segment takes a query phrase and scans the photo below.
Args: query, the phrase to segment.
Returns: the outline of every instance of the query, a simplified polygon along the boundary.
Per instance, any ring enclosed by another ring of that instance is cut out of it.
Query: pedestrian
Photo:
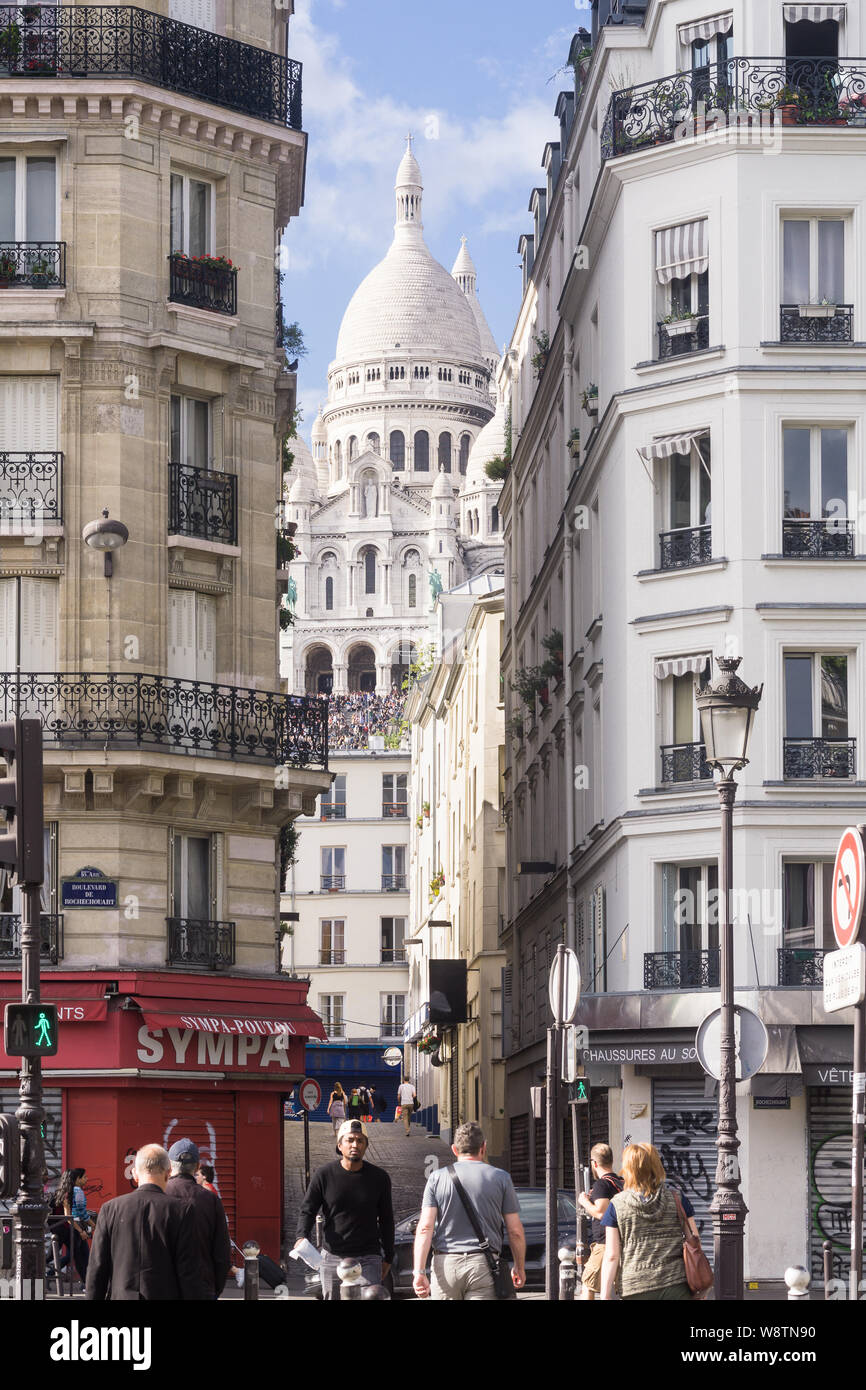
[[[356,1121],[361,1122],[363,1111],[362,1101],[359,1088],[355,1087],[351,1091],[348,1102],[347,1113],[347,1118]]]
[[[398,1102],[406,1136],[411,1135],[410,1122],[416,1096],[416,1091],[409,1078],[404,1076],[398,1090]]]
[[[195,1176],[196,1181],[203,1187],[210,1191],[219,1198],[218,1190],[214,1184],[215,1170],[211,1165],[203,1164],[199,1164],[199,1168]]]
[[[499,1255],[503,1244],[503,1223],[513,1262],[512,1281],[516,1290],[525,1284],[526,1239],[510,1174],[487,1163],[486,1139],[479,1124],[471,1120],[457,1127],[451,1148],[458,1162],[435,1170],[428,1178],[414,1244],[413,1287],[418,1298],[431,1297],[431,1285],[425,1270],[432,1241],[432,1298],[436,1301],[495,1301],[496,1295],[489,1259],[483,1249],[455,1184],[457,1178],[474,1209],[477,1220],[493,1253]]]
[[[372,1104],[369,1087],[363,1085],[359,1090],[359,1094],[361,1099],[362,1115],[361,1117],[363,1122],[368,1123],[372,1122]]]
[[[65,1171],[61,1174],[57,1189],[48,1199],[52,1219],[48,1224],[48,1233],[57,1239],[60,1245],[66,1247],[66,1254],[61,1257],[60,1266],[62,1270],[71,1262],[83,1286],[86,1282],[90,1251],[88,1243],[90,1228],[85,1196],[80,1184],[87,1170],[79,1168]]]
[[[105,1202],[99,1212],[85,1287],[88,1301],[194,1301],[199,1295],[199,1276],[196,1259],[196,1241],[191,1208],[167,1195],[166,1189],[172,1164],[164,1147],[151,1143],[138,1150],[135,1157],[136,1190]]]
[[[582,1299],[592,1301],[601,1291],[601,1270],[605,1248],[605,1232],[602,1226],[602,1219],[613,1197],[623,1190],[623,1179],[613,1171],[613,1152],[607,1143],[597,1143],[592,1147],[590,1155],[590,1167],[594,1181],[589,1193],[579,1193],[578,1203],[592,1219],[591,1230],[590,1255],[583,1271],[582,1288]]]
[[[226,1216],[221,1200],[213,1188],[209,1190],[196,1182],[200,1155],[197,1147],[188,1137],[175,1142],[168,1151],[172,1175],[166,1187],[167,1194],[192,1210],[194,1222],[196,1253],[200,1278],[199,1299],[210,1301],[218,1299],[223,1290],[232,1263],[230,1241]]]
[[[601,1275],[601,1299],[612,1299],[617,1270],[621,1263],[623,1300],[688,1300],[693,1297],[686,1278],[683,1250],[683,1225],[698,1236],[692,1204],[683,1196],[678,1199],[667,1185],[665,1172],[657,1149],[649,1143],[629,1144],[623,1152],[622,1171],[624,1190],[612,1198],[601,1223],[605,1231],[605,1250]],[[684,1213],[684,1221],[679,1221],[678,1202]]]
[[[332,1301],[341,1297],[336,1271],[341,1259],[352,1257],[360,1263],[364,1279],[371,1284],[380,1285],[390,1270],[394,1252],[394,1221],[390,1177],[384,1169],[369,1163],[363,1158],[369,1141],[360,1121],[346,1120],[338,1132],[336,1151],[339,1159],[316,1170],[304,1198],[298,1218],[296,1248],[306,1239],[312,1241],[317,1214],[321,1210],[324,1215],[323,1247],[321,1274],[323,1298]]]
[[[370,1120],[371,1123],[379,1123],[381,1118],[381,1112],[384,1108],[384,1101],[380,1104],[380,1097],[377,1093],[374,1085],[370,1085],[368,1089],[369,1098]]]
[[[336,1082],[330,1096],[327,1112],[331,1118],[334,1134],[338,1133],[340,1127],[347,1116],[347,1098],[340,1083]]]

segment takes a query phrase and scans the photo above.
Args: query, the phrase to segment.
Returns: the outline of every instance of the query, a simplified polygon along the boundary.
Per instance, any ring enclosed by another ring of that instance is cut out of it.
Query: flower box
[[[818,318],[829,319],[836,315],[836,304],[802,304],[798,306],[798,313],[801,318]]]
[[[674,338],[688,335],[694,333],[697,327],[697,320],[694,318],[685,318],[672,321],[664,325],[666,331],[669,338]]]

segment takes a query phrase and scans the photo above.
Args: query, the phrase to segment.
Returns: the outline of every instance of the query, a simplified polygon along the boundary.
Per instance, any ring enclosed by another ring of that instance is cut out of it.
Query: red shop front
[[[43,1061],[43,1085],[46,1095],[46,1146],[55,1153],[54,1167],[85,1167],[91,1208],[133,1188],[131,1158],[144,1143],[159,1142],[168,1147],[178,1138],[191,1137],[200,1149],[202,1162],[212,1164],[233,1237],[238,1244],[254,1237],[273,1259],[280,1259],[283,1209],[282,1100],[303,1075],[306,1040],[327,1038],[321,1021],[306,1004],[307,982],[227,978],[187,974],[52,971],[42,979],[42,999],[58,1006],[58,1053]],[[16,1106],[17,1059],[7,1057],[0,1044],[0,1099],[4,1112]],[[20,976],[0,974],[0,1003],[20,998]]]

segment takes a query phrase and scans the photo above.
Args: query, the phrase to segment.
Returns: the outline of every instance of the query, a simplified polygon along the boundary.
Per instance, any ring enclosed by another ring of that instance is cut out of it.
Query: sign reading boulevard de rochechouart
[[[118,882],[105,876],[99,869],[92,866],[83,866],[75,875],[61,879],[61,907],[63,911],[75,909],[116,909],[118,897]]]

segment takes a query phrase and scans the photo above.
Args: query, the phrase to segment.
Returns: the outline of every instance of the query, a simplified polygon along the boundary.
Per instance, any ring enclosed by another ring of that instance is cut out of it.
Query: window
[[[338,774],[335,778],[330,790],[330,796],[322,796],[320,818],[323,820],[341,818],[346,818],[346,774]]]
[[[655,673],[658,683],[658,710],[661,722],[660,756],[662,785],[708,779],[713,775],[704,758],[700,720],[695,700],[695,682],[702,684],[708,680],[710,671],[710,657],[702,653],[697,655],[656,661]]]
[[[451,473],[451,437],[449,433],[445,432],[440,434],[438,444],[438,463],[439,469],[447,473]]]
[[[171,175],[170,206],[170,252],[182,252],[190,257],[214,253],[215,245],[214,222],[214,190],[212,184],[174,171]]]
[[[211,453],[210,406],[208,402],[184,396],[171,395],[171,424],[170,457],[172,462],[207,470],[211,464]]]
[[[212,900],[211,861],[212,844],[210,837],[191,835],[173,832],[172,917],[208,921],[216,915]]]
[[[708,322],[709,304],[708,240],[707,221],[703,219],[656,232],[655,243],[658,317],[658,355],[660,359],[684,354],[709,346]]]
[[[353,461],[357,455],[357,438],[354,436],[350,436],[347,442],[347,458],[349,462]]]
[[[855,740],[848,737],[848,658],[845,654],[787,653],[784,658],[785,702],[784,778],[851,777],[855,774]]]
[[[0,579],[0,670],[7,672],[19,671],[50,674],[58,671],[58,619],[59,585],[57,580],[23,576]]]
[[[467,471],[471,440],[469,435],[464,433],[460,438],[459,451],[459,471],[461,475],[465,475]]]
[[[406,930],[406,917],[382,917],[380,921],[381,931],[381,953],[380,958],[382,963],[399,963],[407,961],[405,944]]]
[[[318,1010],[329,1038],[341,1038],[345,1036],[345,1026],[343,1017],[345,996],[341,994],[320,994],[318,1000]]]
[[[216,680],[216,597],[189,590],[173,589],[169,591],[168,651],[167,674],[175,678],[212,683]]]
[[[819,558],[854,555],[854,526],[847,518],[848,503],[848,432],[845,428],[799,427],[786,427],[783,432],[784,499],[783,506],[783,554]]]
[[[371,432],[366,439],[366,449],[375,453],[378,454],[380,450],[380,438],[379,434],[375,432]]]
[[[429,471],[429,436],[427,431],[422,430],[416,432],[414,439],[414,467],[415,471]]]
[[[720,966],[719,953],[718,864],[681,865],[668,863],[661,865],[661,926],[662,950],[645,958],[645,988],[673,988],[718,987]]]
[[[375,594],[376,590],[376,550],[372,547],[366,547],[362,553],[362,557],[364,565],[365,585],[365,594]]]
[[[320,965],[340,965],[345,964],[345,919],[322,919],[321,924]]]
[[[834,950],[836,946],[832,922],[833,861],[819,862],[785,862],[783,866],[783,948],[794,950]]]
[[[345,888],[346,871],[345,862],[346,851],[344,847],[321,847],[321,891],[339,891]]]
[[[407,774],[382,774],[382,811],[383,817],[394,816],[406,816],[408,807],[407,794]]]
[[[333,610],[334,604],[334,580],[332,576],[326,576],[325,583],[325,608],[329,611]]]
[[[405,466],[405,438],[403,432],[399,430],[391,431],[389,438],[389,455],[392,465],[394,471],[402,470]]]
[[[406,871],[406,846],[402,845],[382,847],[382,891],[405,891],[407,886]]]
[[[710,447],[708,434],[694,440],[686,452],[673,453],[659,465],[663,528],[659,534],[659,568],[664,570],[682,568],[709,562],[712,556]]]
[[[414,609],[417,605],[417,577],[414,573],[410,573],[408,580],[408,606]]]
[[[693,97],[695,101],[704,100],[709,107],[722,106],[722,96],[719,90],[728,81],[729,75],[728,65],[733,56],[733,32],[732,15],[728,14],[695,26],[699,33],[689,43],[692,69]]]
[[[498,532],[500,523],[498,506],[494,505],[491,511],[490,529],[492,533]]]
[[[851,306],[845,304],[845,221],[840,218],[797,217],[782,219],[782,299],[780,337],[782,341],[801,343],[851,341],[853,336],[853,318]]]
[[[57,172],[56,159],[52,156],[16,155],[0,157],[0,242],[55,242],[58,237],[57,214]]]
[[[386,993],[380,995],[381,1015],[381,1029],[383,1037],[393,1037],[402,1036],[403,1028],[405,1021],[405,994]]]

